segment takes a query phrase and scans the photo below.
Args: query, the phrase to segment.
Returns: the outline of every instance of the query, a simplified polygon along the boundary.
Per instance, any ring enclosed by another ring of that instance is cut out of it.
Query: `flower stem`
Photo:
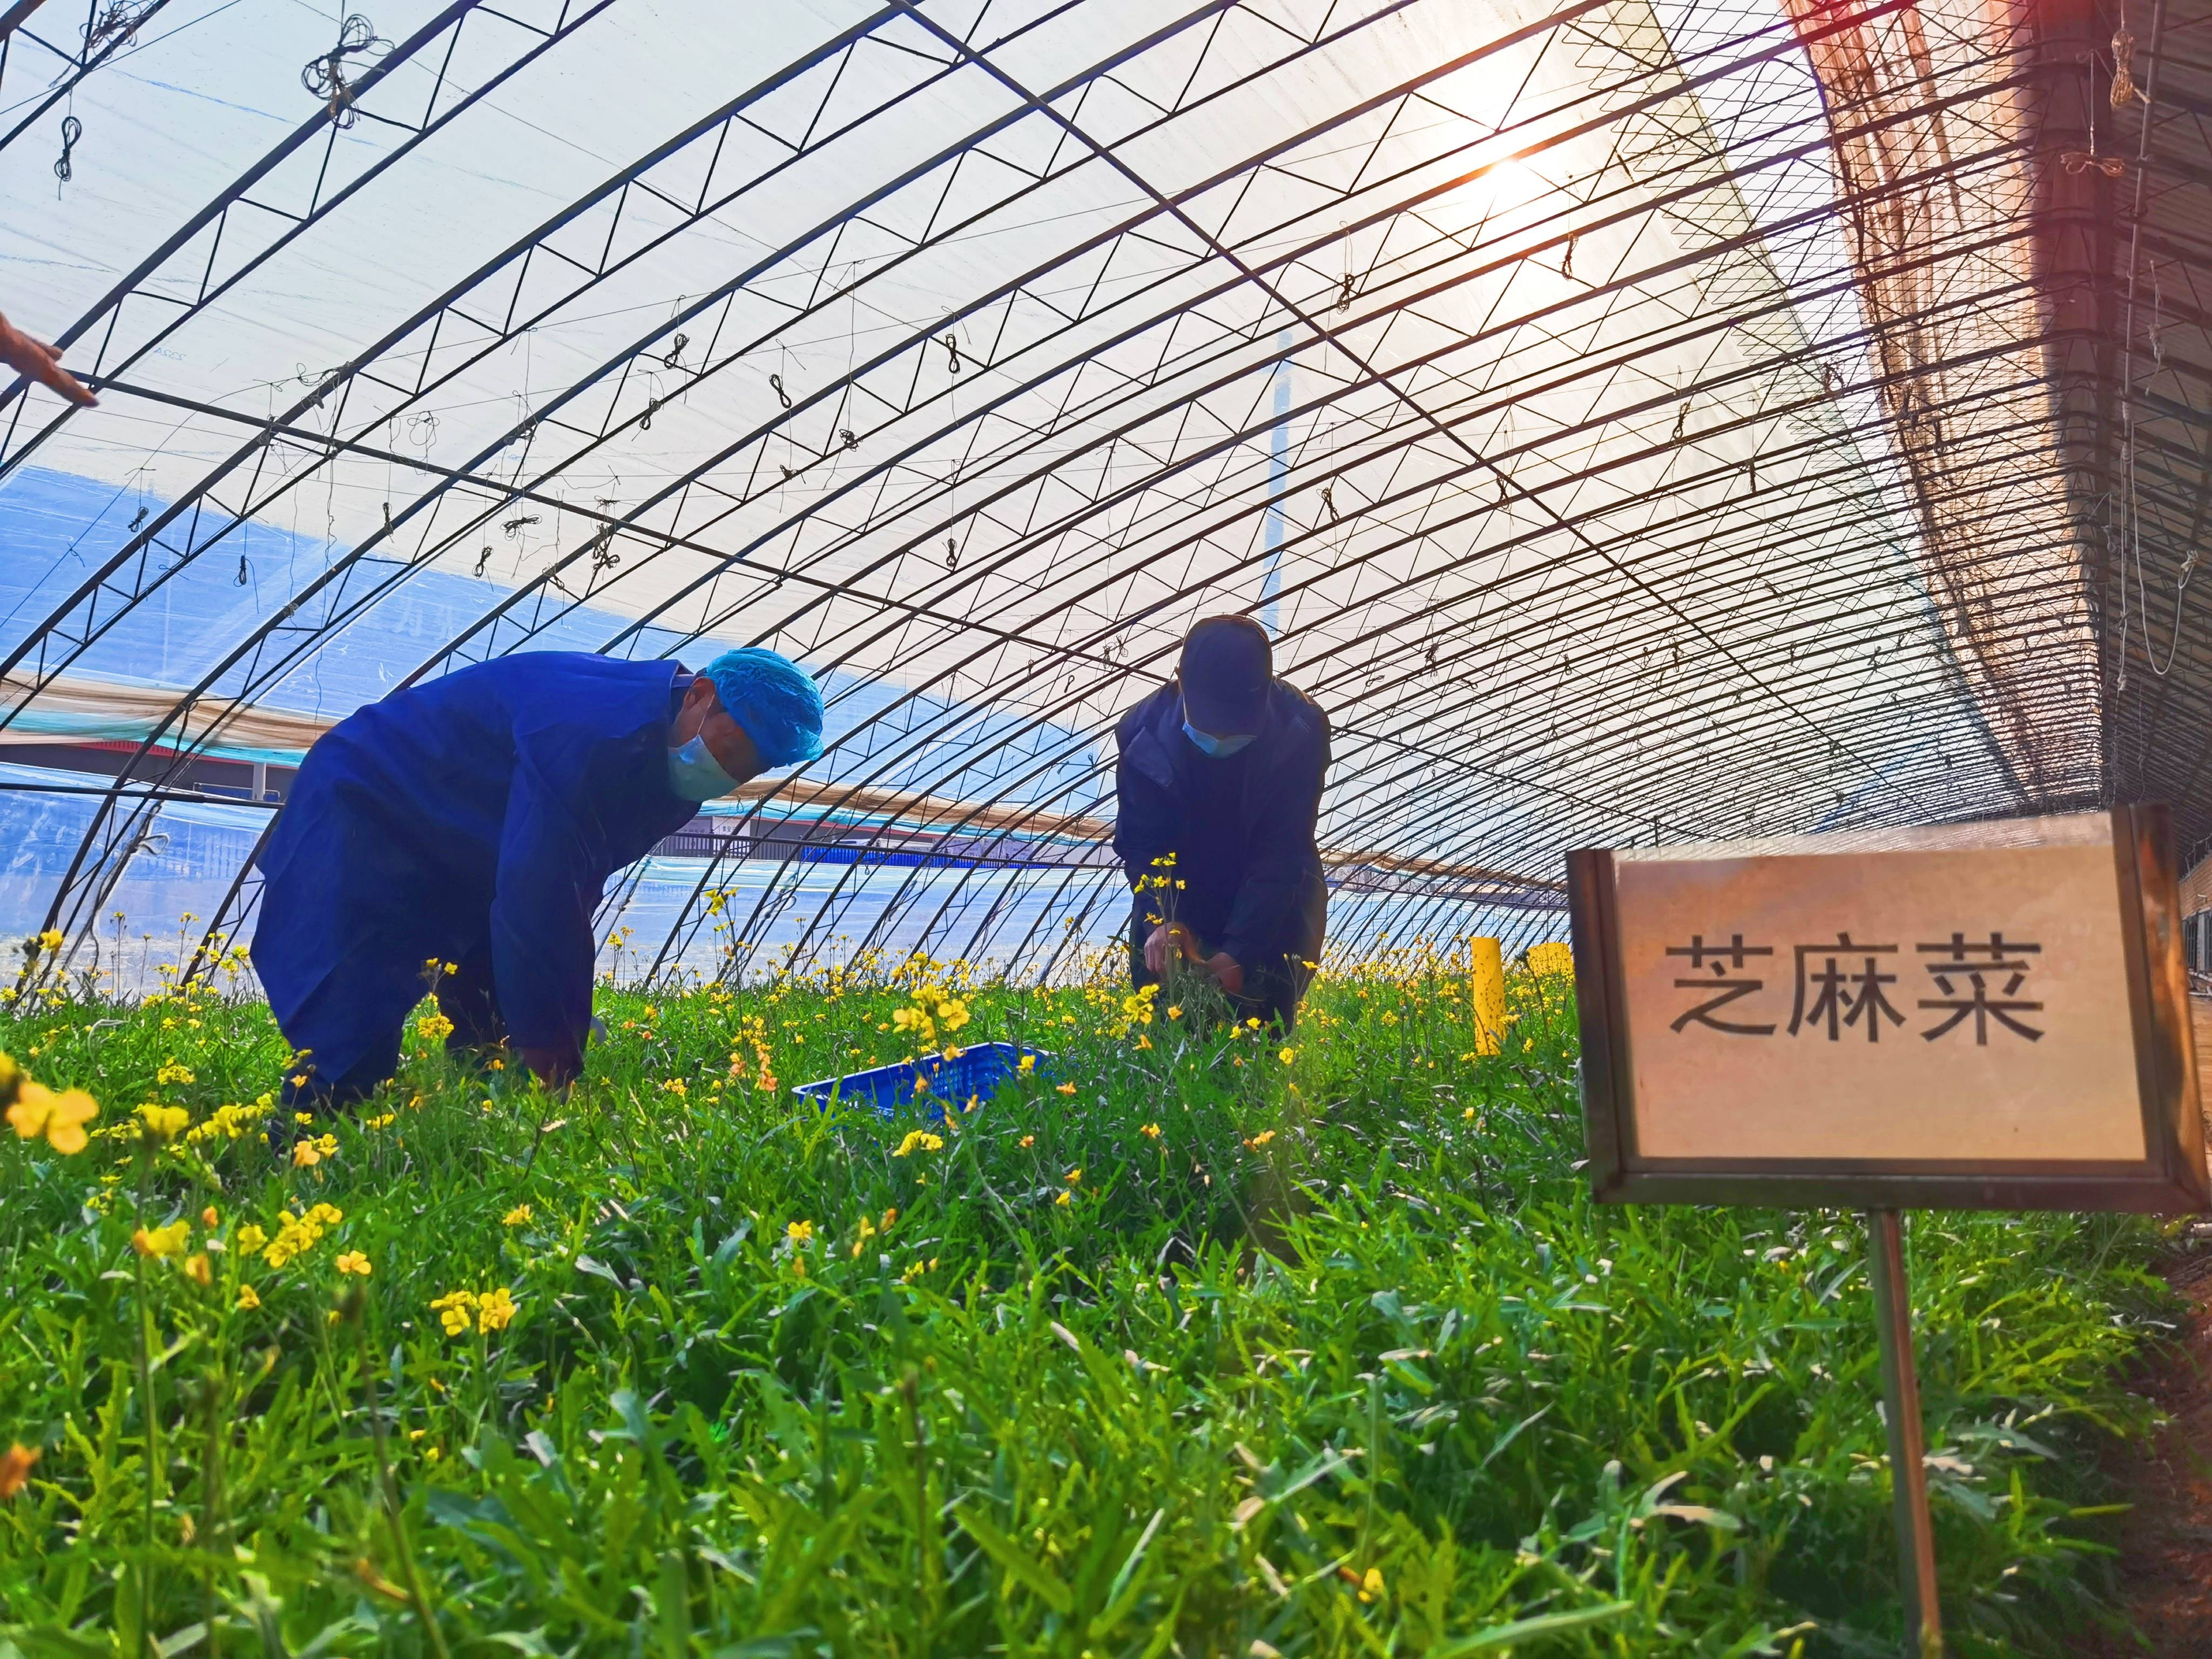
[[[366,1293],[356,1292],[354,1316],[361,1348],[364,1395],[369,1419],[387,1526],[396,1559],[404,1575],[404,1583],[410,1605],[436,1659],[451,1659],[442,1632],[430,1609],[404,1525],[404,1510],[388,1452],[387,1437],[378,1402],[375,1379],[375,1358],[368,1340]]]
[[[220,1627],[216,1616],[217,1571],[211,1561],[219,1559],[220,1536],[225,1524],[222,1506],[223,1449],[223,1401],[228,1394],[228,1367],[220,1361],[208,1373],[205,1391],[207,1445],[203,1486],[202,1534],[211,1560],[207,1589],[206,1629],[209,1659],[220,1659]]]
[[[139,1651],[149,1659],[155,1650],[151,1630],[153,1610],[153,1565],[155,1551],[155,1483],[161,1468],[157,1407],[152,1376],[153,1316],[146,1285],[146,1256],[133,1249],[134,1294],[137,1316],[137,1371],[143,1437],[144,1478],[143,1522],[144,1559],[139,1575]],[[142,1141],[136,1207],[139,1226],[143,1227],[152,1150]]]

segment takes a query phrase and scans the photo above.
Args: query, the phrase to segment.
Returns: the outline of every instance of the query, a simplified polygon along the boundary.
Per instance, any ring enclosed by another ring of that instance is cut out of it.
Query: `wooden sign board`
[[[2163,808],[1932,829],[1569,854],[1569,876],[1591,1174],[1599,1200],[1903,1207],[2167,1211],[2210,1208],[2168,818]]]

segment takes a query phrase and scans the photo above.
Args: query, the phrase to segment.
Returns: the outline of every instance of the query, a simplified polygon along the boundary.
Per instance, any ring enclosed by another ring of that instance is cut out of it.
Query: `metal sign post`
[[[1869,1211],[1869,1268],[1879,1335],[1884,1407],[1893,1488],[1893,1508],[1907,1638],[1906,1654],[1921,1659],[1940,1659],[1943,1646],[1927,1488],[1922,1418],[1916,1369],[1909,1285],[1904,1260],[1901,1219],[1897,1209],[1884,1208]]]

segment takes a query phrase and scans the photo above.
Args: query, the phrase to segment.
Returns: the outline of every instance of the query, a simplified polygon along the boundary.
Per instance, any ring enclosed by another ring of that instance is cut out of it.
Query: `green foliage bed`
[[[1102,986],[1054,991],[967,987],[940,971],[659,997],[603,991],[610,1035],[568,1101],[453,1069],[423,1031],[392,1095],[279,1168],[258,1131],[286,1054],[263,1006],[209,996],[18,1010],[0,1036],[32,1078],[90,1090],[104,1109],[82,1153],[0,1133],[0,1444],[40,1454],[0,1517],[0,1659],[30,1654],[1210,1655],[1893,1653],[1899,1628],[1862,1229],[1851,1215],[1597,1209],[1581,1186],[1571,997],[1519,976],[1503,1054],[1477,1055],[1463,981],[1418,964],[1321,984],[1292,1048]],[[2154,1328],[2153,1227],[2129,1219],[1929,1216],[1911,1228],[1947,1612],[1960,1652],[2054,1650],[2094,1610],[2096,1459],[2146,1419],[2118,1375]],[[790,1085],[950,1042],[1030,1041],[1058,1058],[951,1125],[798,1103]]]

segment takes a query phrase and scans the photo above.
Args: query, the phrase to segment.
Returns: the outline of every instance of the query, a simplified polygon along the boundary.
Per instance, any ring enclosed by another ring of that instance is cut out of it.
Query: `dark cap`
[[[1220,737],[1257,734],[1263,722],[1272,672],[1272,649],[1266,631],[1254,619],[1241,615],[1203,618],[1189,629],[1180,657],[1179,677],[1187,720],[1199,730]]]

